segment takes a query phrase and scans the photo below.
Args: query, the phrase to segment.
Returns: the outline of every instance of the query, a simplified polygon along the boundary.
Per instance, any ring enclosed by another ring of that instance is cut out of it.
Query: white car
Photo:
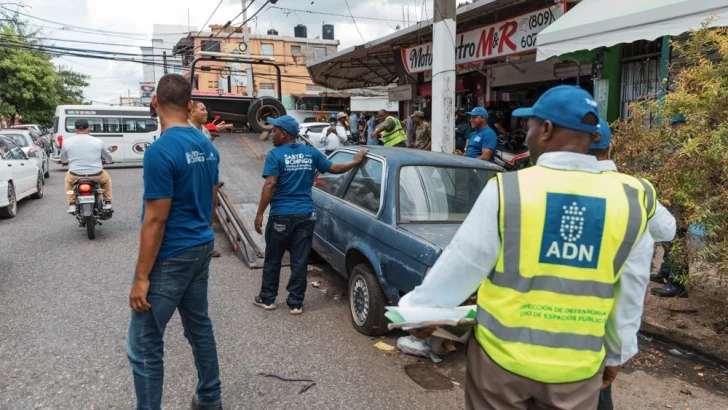
[[[43,197],[43,176],[35,161],[29,159],[19,147],[8,136],[0,135],[0,218],[13,218],[17,212],[17,201],[29,197],[32,199],[39,199]]]
[[[320,141],[320,134],[324,129],[329,127],[329,123],[317,122],[301,123],[299,127],[300,128],[299,135],[304,137],[316,148],[322,151],[324,150],[324,145]]]
[[[29,159],[36,161],[38,168],[42,171],[44,178],[50,178],[49,154],[38,144],[40,144],[29,131],[20,129],[6,129],[4,130],[0,130],[0,136],[4,136],[10,138],[14,143],[20,147]]]

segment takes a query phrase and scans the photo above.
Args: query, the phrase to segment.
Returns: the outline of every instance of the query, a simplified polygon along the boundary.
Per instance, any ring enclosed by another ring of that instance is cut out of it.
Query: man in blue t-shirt
[[[219,180],[218,168],[219,154],[208,138],[188,123],[188,114],[192,107],[190,82],[180,75],[171,73],[161,78],[152,102],[162,124],[163,134],[147,148],[143,161],[143,175],[144,187],[140,246],[136,272],[129,299],[132,313],[126,350],[133,372],[138,409],[160,409],[163,386],[163,339],[166,326],[175,310],[179,311],[185,335],[191,345],[199,380],[195,394],[192,398],[191,409],[222,409],[218,360],[212,323],[208,315],[208,301],[207,294],[210,262],[214,246],[214,235],[211,226]]]
[[[281,262],[286,249],[290,250],[290,278],[287,288],[289,294],[287,301],[291,314],[297,315],[303,313],[303,303],[307,282],[307,262],[311,247],[313,233],[316,221],[312,197],[312,189],[316,172],[342,174],[359,165],[368,151],[364,149],[359,151],[351,162],[343,164],[333,164],[316,148],[296,143],[296,137],[299,133],[299,123],[288,115],[276,119],[270,118],[266,119],[274,126],[272,137],[275,148],[268,153],[265,162],[263,173],[265,181],[254,225],[259,234],[263,234],[262,225],[265,211],[270,203],[270,212],[265,231],[266,246],[261,291],[254,299],[254,305],[270,311],[276,308],[274,303],[278,294]]]
[[[466,150],[464,154],[460,151],[456,151],[457,154],[486,161],[494,162],[494,156],[498,143],[498,139],[496,134],[488,125],[488,112],[482,107],[476,107],[473,111],[466,113],[469,117],[472,131],[466,143]]]

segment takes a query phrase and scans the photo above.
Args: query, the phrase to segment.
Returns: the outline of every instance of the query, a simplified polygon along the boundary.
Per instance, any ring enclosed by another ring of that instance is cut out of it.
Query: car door
[[[314,181],[313,198],[315,210],[317,213],[317,220],[313,238],[313,247],[319,255],[328,261],[328,256],[330,248],[329,239],[330,209],[341,193],[352,171],[346,173],[337,175],[331,174],[318,174]],[[333,154],[330,160],[334,163],[345,163],[350,162],[353,158],[354,154],[350,152],[344,152],[340,151]]]
[[[348,181],[341,199],[334,202],[330,210],[330,219],[328,230],[330,248],[328,260],[332,266],[343,271],[346,269],[345,257],[350,243],[357,238],[366,238],[365,241],[371,244],[373,249],[377,248],[376,238],[372,234],[382,222],[377,219],[382,206],[383,195],[382,194],[384,167],[384,162],[380,159],[372,157],[366,157],[360,166],[354,169],[352,177]]]
[[[9,148],[10,158],[6,161],[7,165],[11,170],[11,174],[16,190],[16,194],[18,198],[24,197],[28,195],[30,190],[34,189],[36,185],[37,171],[37,166],[27,158],[23,152],[16,144],[6,137],[3,137],[5,145]]]

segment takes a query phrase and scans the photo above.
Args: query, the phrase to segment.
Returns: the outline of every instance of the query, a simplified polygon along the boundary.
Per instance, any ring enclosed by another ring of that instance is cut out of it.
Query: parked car
[[[324,145],[320,141],[320,134],[324,129],[329,127],[329,123],[319,122],[308,122],[300,124],[299,134],[307,139],[310,144],[316,148],[322,151],[324,150]]]
[[[30,131],[32,136],[37,139],[39,144],[46,152],[48,154],[52,153],[51,132],[47,128],[34,124],[21,124],[11,126],[10,129],[21,129]]]
[[[44,179],[50,177],[49,155],[41,146],[39,140],[32,134],[30,130],[14,129],[7,129],[5,130],[0,130],[0,135],[3,135],[13,140],[13,142],[21,148],[28,158],[37,162],[38,168],[43,172]]]
[[[483,161],[447,154],[398,148],[369,147],[370,151],[360,166],[342,175],[321,174],[316,177],[313,192],[313,200],[318,217],[313,239],[313,249],[349,282],[348,294],[353,327],[365,335],[379,335],[387,332],[385,313],[385,305],[398,303],[400,297],[411,291],[418,285],[446,247],[468,214],[488,180],[504,169],[496,165]],[[349,162],[360,148],[347,146],[336,151],[329,158],[335,163]]]
[[[28,158],[23,151],[12,139],[5,135],[0,135],[0,218],[13,218],[17,212],[17,201],[29,197],[33,199],[39,199],[43,197],[43,176],[35,161]]]

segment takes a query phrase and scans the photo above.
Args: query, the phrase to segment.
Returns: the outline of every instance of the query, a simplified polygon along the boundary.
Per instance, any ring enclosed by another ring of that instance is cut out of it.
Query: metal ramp
[[[214,143],[220,154],[220,180],[225,183],[218,193],[218,205],[216,211],[219,220],[236,253],[249,268],[262,268],[264,255],[265,245],[264,237],[254,231],[254,221],[264,181],[262,173],[265,157],[268,151],[273,148],[272,141],[260,141],[258,134],[221,133]],[[267,210],[263,222],[264,228],[267,221]]]

